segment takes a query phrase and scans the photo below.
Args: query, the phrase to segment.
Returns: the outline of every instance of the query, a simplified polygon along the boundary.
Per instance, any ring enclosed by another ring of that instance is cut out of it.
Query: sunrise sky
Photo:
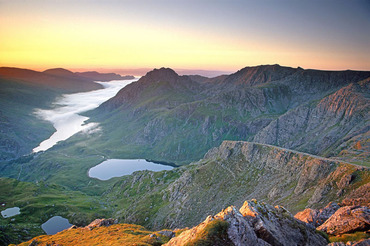
[[[257,1],[241,0],[115,0],[80,0],[0,0],[0,66],[11,66],[35,69],[44,69],[52,67],[62,67],[70,69],[85,68],[122,68],[163,67],[232,71],[248,66],[263,64],[278,64],[295,67],[337,70],[347,69],[370,70],[370,1],[366,0],[280,0],[262,0]]]

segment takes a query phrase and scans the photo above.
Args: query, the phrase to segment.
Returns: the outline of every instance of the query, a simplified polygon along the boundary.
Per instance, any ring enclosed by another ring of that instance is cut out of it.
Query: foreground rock
[[[298,219],[315,227],[317,227],[321,225],[333,215],[340,207],[338,204],[330,202],[325,208],[319,210],[315,209],[308,208],[302,211],[297,213],[294,217]]]
[[[370,229],[370,210],[368,207],[360,206],[346,206],[339,209],[323,224],[317,228],[317,229],[325,232],[332,235],[336,235],[346,233],[351,233],[357,231],[366,231]]]
[[[87,226],[84,228],[91,230],[94,228],[100,227],[103,226],[108,226],[119,223],[117,219],[108,218],[110,219],[97,219],[92,222]]]
[[[178,236],[170,240],[166,245],[171,246],[180,245],[184,245],[188,243],[195,243],[211,241],[216,243],[211,245],[249,245],[253,246],[276,245],[327,245],[326,239],[315,231],[316,230],[300,221],[296,220],[285,208],[279,206],[273,207],[269,205],[252,200],[253,201],[246,201],[239,211],[233,206],[227,208],[213,217],[209,216],[204,222],[184,232]]]

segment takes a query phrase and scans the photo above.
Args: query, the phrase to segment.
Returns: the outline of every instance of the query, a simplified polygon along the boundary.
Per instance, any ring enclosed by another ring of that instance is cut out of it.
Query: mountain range
[[[121,223],[135,223],[152,230],[171,229],[197,226],[210,214],[214,214],[232,205],[239,207],[247,200],[254,199],[274,205],[283,206],[294,214],[310,207],[312,215],[331,202],[344,203],[349,200],[358,206],[369,206],[369,147],[370,71],[325,71],[286,67],[278,65],[263,65],[255,67],[246,67],[232,74],[209,78],[197,75],[181,76],[169,68],[155,69],[122,89],[113,97],[94,110],[84,113],[90,117],[90,122],[99,122],[99,131],[90,134],[80,133],[42,153],[23,156],[53,130],[44,122],[37,122],[29,115],[35,107],[48,106],[57,96],[68,92],[94,89],[98,84],[92,82],[91,76],[116,79],[115,75],[78,74],[61,69],[52,69],[36,75],[53,78],[50,83],[26,81],[26,76],[9,79],[9,75],[2,75],[1,80],[4,97],[1,110],[8,118],[15,110],[12,103],[17,103],[21,111],[3,124],[10,129],[30,129],[34,136],[23,132],[0,136],[3,143],[0,172],[4,189],[3,194],[22,193],[22,187],[30,187],[26,194],[32,194],[32,202],[21,195],[12,197],[8,205],[23,207],[22,214],[2,229],[9,240],[17,241],[13,232],[29,227],[29,233],[22,233],[22,241],[41,233],[37,226],[47,217],[57,214],[67,218],[76,226],[85,226],[92,218],[113,217]],[[180,166],[172,170],[159,172],[139,171],[127,176],[103,181],[89,178],[86,173],[91,168],[104,160],[113,158],[128,159],[149,159]],[[63,84],[62,78],[82,84],[74,86]],[[26,104],[20,95],[25,92],[33,103]],[[44,207],[49,212],[42,217],[32,215],[41,213]],[[28,121],[19,122],[19,116],[30,117]],[[21,146],[25,143],[23,149],[10,144],[11,140]]]
[[[132,155],[129,149],[135,149],[135,153],[146,158],[162,160],[183,164],[199,159],[212,147],[218,146],[223,140],[243,140],[271,144],[317,155],[339,158],[356,162],[368,162],[368,154],[369,106],[369,80],[370,72],[346,71],[323,71],[284,67],[277,65],[265,65],[267,66],[248,67],[228,76],[221,76],[210,79],[198,76],[179,76],[173,70],[165,68],[154,70],[136,82],[125,87],[114,97],[89,114],[93,121],[101,122],[104,133],[102,139],[94,137],[91,143],[109,156],[117,156]],[[361,145],[360,151],[353,146]]]

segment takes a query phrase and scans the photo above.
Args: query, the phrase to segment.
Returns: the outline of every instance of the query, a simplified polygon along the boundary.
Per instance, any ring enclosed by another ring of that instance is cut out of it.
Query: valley
[[[196,76],[180,76],[173,70],[168,68],[154,69],[136,81],[127,80],[127,85],[111,98],[92,110],[82,113],[87,125],[99,124],[99,131],[80,131],[43,152],[31,153],[33,149],[55,131],[50,123],[33,115],[34,109],[57,110],[49,106],[65,93],[65,89],[44,86],[36,91],[28,88],[40,85],[15,78],[2,78],[4,96],[1,112],[8,117],[24,115],[28,121],[18,121],[14,118],[3,124],[16,133],[17,128],[29,130],[38,137],[20,132],[21,140],[10,136],[8,130],[1,132],[21,146],[25,142],[22,151],[7,145],[2,148],[3,158],[0,163],[1,185],[0,202],[5,204],[5,208],[20,207],[20,214],[10,218],[0,218],[0,241],[9,244],[28,240],[43,233],[40,225],[54,216],[62,216],[74,225],[85,226],[95,219],[104,218],[114,218],[120,223],[138,224],[152,231],[198,226],[210,214],[215,214],[232,205],[239,207],[247,200],[256,199],[267,204],[283,206],[294,214],[308,208],[319,209],[331,202],[356,201],[357,205],[368,206],[370,170],[369,139],[370,71],[325,71],[286,67],[278,65],[265,65],[244,68],[232,74],[211,78]],[[109,159],[145,159],[166,164],[175,164],[175,168],[158,172],[143,170],[136,171],[129,175],[100,180],[88,176],[90,169]],[[58,69],[42,72],[50,76],[61,78],[80,76],[80,74]],[[25,94],[35,104],[22,102],[20,95]],[[87,95],[95,95],[100,89],[96,88]],[[82,79],[86,84],[92,73]],[[156,242],[146,237],[150,246]],[[132,227],[120,224],[116,228]],[[29,124],[35,128],[25,127],[21,124]],[[69,93],[80,91],[80,86]],[[27,143],[27,137],[34,140]],[[142,234],[149,235],[154,232],[146,232]],[[16,103],[21,106],[12,107]]]

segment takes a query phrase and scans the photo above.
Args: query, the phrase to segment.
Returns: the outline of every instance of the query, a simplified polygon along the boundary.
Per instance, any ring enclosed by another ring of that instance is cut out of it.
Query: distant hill
[[[135,79],[135,77],[130,75],[124,76],[114,73],[99,73],[94,71],[90,71],[88,72],[76,72],[75,74],[81,77],[83,77],[95,80],[96,81],[103,81],[120,80],[126,80]]]
[[[103,87],[89,79],[84,78],[76,75],[68,70],[62,69],[52,69],[41,72],[25,69],[5,67],[0,67],[0,79],[3,80],[5,79],[9,81],[10,80],[19,83],[43,86],[53,89],[60,91],[58,92],[68,93],[79,92],[99,89]]]
[[[0,155],[0,162],[6,160],[12,159],[29,153],[42,141],[48,138],[54,130],[53,126],[48,122],[42,120],[35,116],[33,111],[37,108],[50,108],[55,98],[65,93],[73,93],[94,90],[103,88],[103,86],[96,83],[91,79],[79,76],[70,71],[61,68],[55,69],[51,69],[41,72],[25,69],[5,67],[1,67],[0,70]]]
[[[47,139],[54,130],[51,124],[36,117],[33,113],[35,108],[49,108],[56,97],[66,93],[73,93],[101,89],[104,87],[93,81],[104,81],[130,79],[135,78],[131,76],[123,77],[117,74],[104,74],[96,72],[74,73],[68,70],[61,68],[54,68],[39,72],[31,70],[11,67],[0,67],[0,114],[1,118],[0,123],[0,161],[16,158],[22,155],[27,154],[43,140]]]

